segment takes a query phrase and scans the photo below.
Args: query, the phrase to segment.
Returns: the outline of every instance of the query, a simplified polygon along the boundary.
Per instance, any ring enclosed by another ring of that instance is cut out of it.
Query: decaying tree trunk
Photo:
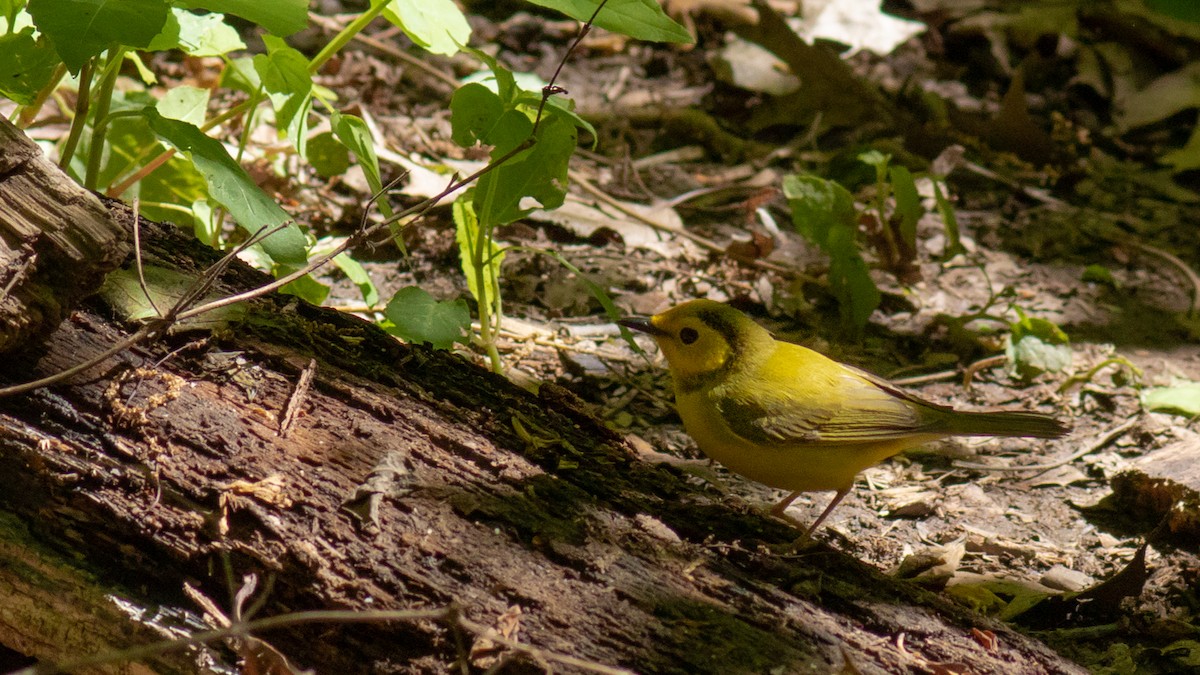
[[[212,332],[174,334],[135,348],[65,383],[0,402],[0,644],[47,663],[158,640],[190,615],[189,631],[205,630],[183,586],[190,582],[228,614],[244,574],[260,576],[261,617],[314,609],[421,609],[456,605],[463,616],[546,652],[637,671],[690,673],[911,672],[964,663],[970,673],[1083,672],[1036,641],[821,545],[790,557],[766,549],[793,539],[796,532],[759,515],[720,504],[671,470],[642,461],[620,435],[605,428],[568,393],[548,384],[535,396],[452,354],[401,344],[365,322],[282,296],[251,302],[241,320]],[[537,672],[547,656],[517,656],[443,620],[310,624],[260,633],[295,664],[321,673],[458,672],[509,657],[515,672]],[[100,352],[133,330],[94,297],[37,346],[7,360],[0,372],[9,383],[47,376]],[[216,255],[170,227],[145,223],[141,234],[147,263],[196,276]],[[141,657],[126,672],[203,671],[203,657],[233,663],[236,656],[218,644],[216,650]],[[264,282],[258,273],[235,265],[216,292],[229,294]],[[971,637],[974,628],[999,637],[990,650]],[[298,386],[311,368],[311,387]]]
[[[80,298],[95,292],[107,272],[116,268],[130,251],[128,227],[116,222],[96,196],[79,186],[46,159],[38,146],[6,120],[0,117],[0,352],[12,350],[31,337],[56,326]]]

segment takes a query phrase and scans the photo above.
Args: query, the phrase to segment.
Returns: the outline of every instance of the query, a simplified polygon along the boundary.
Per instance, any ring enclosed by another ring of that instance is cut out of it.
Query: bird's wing
[[[937,412],[941,407],[921,400],[866,372],[842,365],[841,369],[824,374],[825,381],[813,383],[813,389],[823,389],[824,395],[798,395],[787,387],[759,389],[750,395],[720,397],[715,403],[724,420],[737,435],[757,443],[833,445],[894,440],[941,432],[942,423]],[[806,404],[798,405],[796,400],[805,400]]]

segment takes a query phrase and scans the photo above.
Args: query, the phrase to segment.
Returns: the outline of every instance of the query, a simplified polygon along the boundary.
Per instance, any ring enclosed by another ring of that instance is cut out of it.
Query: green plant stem
[[[331,57],[337,53],[378,16],[382,13],[388,4],[387,0],[374,0],[371,6],[367,11],[360,15],[340,31],[311,61],[309,65],[309,72],[315,74]]]
[[[125,52],[125,47],[116,47],[110,50],[110,58],[102,75],[100,88],[97,92],[93,130],[89,151],[89,155],[84,182],[84,188],[95,189],[103,157],[105,135],[107,131],[109,111],[115,84]]]
[[[48,82],[39,92],[35,100],[28,105],[22,107],[16,120],[16,125],[22,129],[27,128],[35,119],[47,100],[58,87],[67,70],[65,64],[59,63]]]
[[[67,170],[77,147],[87,118],[90,100],[91,77],[94,59],[90,59],[80,68],[78,97],[70,130],[60,156],[59,164],[60,168]]]
[[[482,207],[478,212],[478,229],[475,247],[470,253],[474,267],[478,295],[477,299],[480,325],[480,341],[487,352],[493,371],[499,374],[503,374],[503,366],[495,342],[492,326],[492,317],[493,303],[495,303],[497,327],[500,321],[498,295],[488,277],[495,279],[495,275],[488,274],[487,260],[485,260],[484,251],[490,251],[491,247],[494,220],[492,214],[496,181],[485,181],[486,189],[483,196]]]

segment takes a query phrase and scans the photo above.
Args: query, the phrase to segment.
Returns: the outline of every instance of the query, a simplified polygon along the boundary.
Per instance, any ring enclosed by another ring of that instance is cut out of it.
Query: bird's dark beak
[[[617,323],[622,326],[653,336],[661,336],[666,335],[666,332],[652,324],[650,318],[634,317],[619,320]]]

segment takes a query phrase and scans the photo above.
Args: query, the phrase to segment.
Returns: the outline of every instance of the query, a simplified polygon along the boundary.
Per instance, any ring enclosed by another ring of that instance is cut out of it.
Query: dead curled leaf
[[[477,637],[472,645],[469,656],[472,665],[478,668],[485,669],[492,667],[497,661],[501,653],[507,648],[493,639],[489,636],[497,635],[509,641],[517,641],[520,630],[520,618],[523,613],[522,608],[518,605],[512,605],[497,618],[493,628],[486,633]]]

